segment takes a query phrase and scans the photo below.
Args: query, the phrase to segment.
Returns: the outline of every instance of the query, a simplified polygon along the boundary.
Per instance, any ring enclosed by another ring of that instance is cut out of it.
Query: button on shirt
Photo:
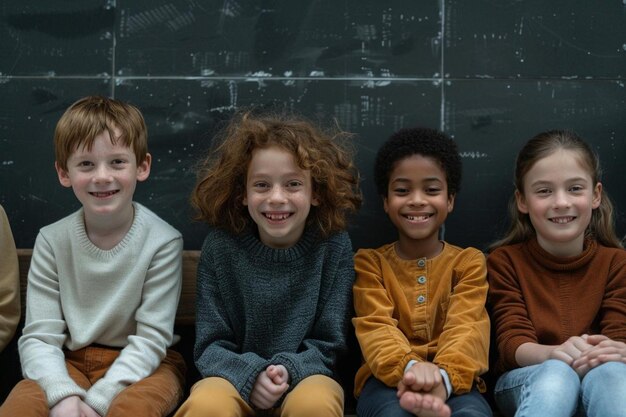
[[[413,307],[412,316],[412,326],[413,332],[412,336],[426,342],[431,339],[431,335],[433,332],[433,328],[427,324],[432,319],[428,300],[430,299],[429,288],[426,284],[426,276],[429,272],[429,264],[426,258],[420,258],[416,260],[408,261],[404,261],[398,257],[396,261],[404,265],[404,267],[411,271],[416,278],[414,286],[405,286],[405,294],[410,297],[409,293],[413,294],[413,298],[416,302]],[[437,291],[437,288],[431,288],[430,290],[434,292],[442,292],[443,298],[446,305],[450,291],[449,287],[442,291]],[[445,282],[441,283],[445,286]],[[409,283],[402,283],[404,285]]]

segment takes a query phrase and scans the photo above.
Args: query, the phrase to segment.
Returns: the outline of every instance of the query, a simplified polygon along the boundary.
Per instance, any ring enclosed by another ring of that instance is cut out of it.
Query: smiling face
[[[290,152],[275,146],[265,148],[254,149],[247,172],[246,183],[246,191],[242,203],[247,206],[251,217],[258,227],[260,239],[265,245],[274,248],[287,248],[295,245],[303,233],[308,215],[312,206],[318,205],[318,200],[313,195],[313,188],[310,171],[303,170],[297,166],[294,156]]]
[[[422,257],[431,257],[437,254],[441,246],[439,239],[439,229],[453,208],[454,202],[454,195],[448,196],[446,175],[440,165],[435,159],[416,154],[400,160],[396,163],[389,177],[388,193],[384,200],[384,208],[390,219],[398,231],[399,237],[397,250],[401,256],[409,258]]]
[[[83,206],[86,221],[105,216],[132,216],[132,201],[137,181],[143,181],[149,177],[151,157],[148,153],[145,161],[137,165],[135,154],[132,149],[119,143],[113,144],[110,139],[109,132],[105,130],[96,136],[91,150],[84,147],[76,149],[67,160],[67,170],[61,168],[57,163],[56,168],[59,180],[63,186],[72,188],[76,196]]]
[[[525,175],[523,183],[523,193],[516,192],[517,207],[520,212],[528,214],[531,222],[536,232],[539,244],[547,251],[558,256],[575,256],[583,250],[583,244],[586,230],[591,220],[592,210],[598,208],[600,204],[602,187],[601,183],[594,184],[592,178],[575,151],[560,149],[537,161]]]

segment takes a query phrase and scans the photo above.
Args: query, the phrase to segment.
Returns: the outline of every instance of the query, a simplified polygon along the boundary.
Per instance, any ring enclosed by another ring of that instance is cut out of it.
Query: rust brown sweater
[[[489,289],[489,302],[492,308],[492,323],[496,332],[499,358],[495,370],[501,372],[519,367],[515,359],[515,352],[521,344],[528,342],[550,345],[562,344],[570,337],[585,334],[602,334],[614,340],[626,342],[626,250],[605,247],[592,240],[587,240],[580,255],[569,258],[555,257],[541,248],[535,238],[527,242],[501,247],[493,251],[487,258]]]

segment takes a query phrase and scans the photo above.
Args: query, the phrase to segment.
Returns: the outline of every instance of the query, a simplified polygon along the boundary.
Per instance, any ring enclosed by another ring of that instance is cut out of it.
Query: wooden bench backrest
[[[183,279],[181,295],[176,316],[176,325],[192,325],[195,321],[196,274],[198,261],[199,261],[200,251],[190,250],[185,250],[183,253]],[[25,317],[26,297],[27,279],[32,253],[32,249],[17,249],[19,264],[21,293],[22,317]]]

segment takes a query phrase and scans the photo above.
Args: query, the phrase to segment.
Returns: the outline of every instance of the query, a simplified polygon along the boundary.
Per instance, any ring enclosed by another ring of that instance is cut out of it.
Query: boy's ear
[[[151,165],[151,154],[147,153],[145,158],[143,162],[140,163],[137,167],[137,181],[143,181],[147,179],[149,177]]]
[[[71,187],[71,180],[70,180],[68,172],[60,167],[57,161],[55,161],[55,168],[57,172],[58,178],[62,186],[67,187]]]
[[[448,195],[448,213],[450,213],[453,211],[455,198],[456,195],[455,194],[452,194]]]
[[[517,208],[521,213],[528,214],[528,207],[524,196],[519,190],[515,190],[515,197]]]
[[[388,215],[388,200],[386,196],[384,196],[382,197],[383,201],[383,208],[386,214],[387,213]]]

